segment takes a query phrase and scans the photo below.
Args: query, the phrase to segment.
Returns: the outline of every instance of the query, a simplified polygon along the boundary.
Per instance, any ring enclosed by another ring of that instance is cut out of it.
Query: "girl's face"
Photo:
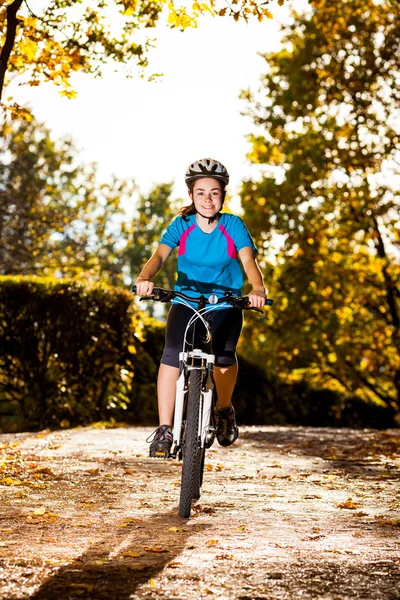
[[[208,218],[214,217],[221,209],[223,201],[223,195],[220,182],[216,179],[212,178],[202,178],[194,181],[193,191],[189,195],[194,204],[197,211],[202,215]]]

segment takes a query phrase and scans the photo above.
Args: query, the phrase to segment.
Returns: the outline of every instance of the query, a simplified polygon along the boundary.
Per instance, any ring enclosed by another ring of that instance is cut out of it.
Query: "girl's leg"
[[[165,346],[159,370],[157,387],[158,397],[158,404],[160,425],[168,425],[172,426],[174,413],[176,387],[176,383],[179,375],[179,354],[183,348],[183,343],[184,335],[187,324],[193,313],[191,309],[179,304],[171,306],[167,317],[165,341]]]
[[[231,400],[237,377],[238,369],[237,360],[235,363],[229,366],[223,367],[214,366],[214,379],[217,391],[217,410],[222,410],[229,407],[231,404]]]
[[[165,458],[169,458],[173,440],[172,430],[174,415],[176,387],[176,383],[179,375],[179,353],[182,349],[184,332],[192,311],[186,307],[181,305],[173,305],[170,310],[168,315],[166,327],[166,342],[159,370],[157,387],[158,399],[159,419],[160,425],[154,433],[152,439],[148,438],[149,443],[151,441],[149,452],[150,457]]]
[[[157,386],[158,398],[159,421],[160,425],[164,425],[164,424],[172,426],[173,422],[175,401],[176,384],[179,374],[179,368],[162,364],[161,364],[159,369]]]
[[[213,345],[214,353],[216,357],[216,365],[214,368],[214,378],[216,385],[217,392],[216,433],[219,444],[223,446],[229,446],[237,440],[239,433],[236,423],[234,407],[232,407],[231,400],[236,381],[238,370],[236,355],[236,347],[241,331],[243,320],[243,316],[242,311],[235,309],[229,309],[218,313],[214,313],[215,316],[212,321]]]
[[[230,309],[217,311],[211,315],[212,341],[213,350],[216,357],[216,364],[214,368],[214,378],[217,390],[218,399],[217,410],[221,410],[229,407],[236,382],[238,371],[238,366],[236,356],[236,348],[241,332],[243,321],[243,315],[241,310],[232,308]]]

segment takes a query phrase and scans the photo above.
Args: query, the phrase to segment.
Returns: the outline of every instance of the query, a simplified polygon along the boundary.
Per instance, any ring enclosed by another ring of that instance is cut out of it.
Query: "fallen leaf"
[[[46,511],[45,507],[40,507],[36,509],[33,512],[34,515],[43,515],[47,512]]]
[[[336,506],[339,508],[344,509],[348,509],[353,510],[357,508],[357,506],[354,502],[350,501],[346,501],[348,502],[338,503]]]
[[[175,568],[179,567],[182,563],[178,561],[172,561],[166,565],[169,568]]]
[[[81,588],[90,592],[93,591],[94,587],[95,586],[91,584],[79,583],[67,583],[68,587],[79,588]]]
[[[17,486],[22,485],[22,482],[18,480],[8,477],[0,481],[1,484],[6,485],[13,486]]]
[[[206,542],[207,547],[208,546],[214,546],[218,544],[219,544],[219,540],[213,539],[211,539]]]

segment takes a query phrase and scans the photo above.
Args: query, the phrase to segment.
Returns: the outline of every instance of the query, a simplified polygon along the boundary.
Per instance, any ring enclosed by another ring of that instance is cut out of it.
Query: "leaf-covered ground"
[[[208,453],[202,496],[188,521],[176,517],[180,480],[180,466],[177,462],[148,459],[146,439],[150,428],[85,429],[0,436],[0,598],[5,599],[158,599],[215,598],[231,600],[292,599],[368,599],[396,600],[400,599],[400,431],[385,432],[279,427],[244,427],[235,446],[225,449],[215,445]]]

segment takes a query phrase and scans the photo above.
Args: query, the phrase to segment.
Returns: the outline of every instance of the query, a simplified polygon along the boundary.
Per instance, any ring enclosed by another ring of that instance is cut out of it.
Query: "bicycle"
[[[179,517],[189,518],[193,500],[199,499],[203,478],[206,449],[212,447],[216,434],[215,420],[216,400],[214,389],[213,371],[215,358],[206,348],[195,348],[195,335],[196,323],[200,320],[206,328],[206,346],[210,340],[210,328],[203,315],[211,311],[233,306],[242,310],[254,310],[265,314],[262,309],[249,306],[248,296],[235,296],[230,292],[226,292],[225,297],[219,298],[215,295],[193,298],[177,291],[154,288],[151,296],[144,296],[139,299],[167,302],[177,298],[185,305],[191,307],[194,313],[188,323],[185,331],[183,348],[179,355],[179,375],[177,380],[173,431],[173,447],[169,457],[183,461],[179,505]],[[192,342],[187,342],[187,333],[192,325]],[[271,306],[274,300],[266,298],[266,305]],[[197,303],[197,309],[193,308],[188,302]],[[136,293],[136,285],[131,290]],[[212,308],[207,308],[208,303]]]

